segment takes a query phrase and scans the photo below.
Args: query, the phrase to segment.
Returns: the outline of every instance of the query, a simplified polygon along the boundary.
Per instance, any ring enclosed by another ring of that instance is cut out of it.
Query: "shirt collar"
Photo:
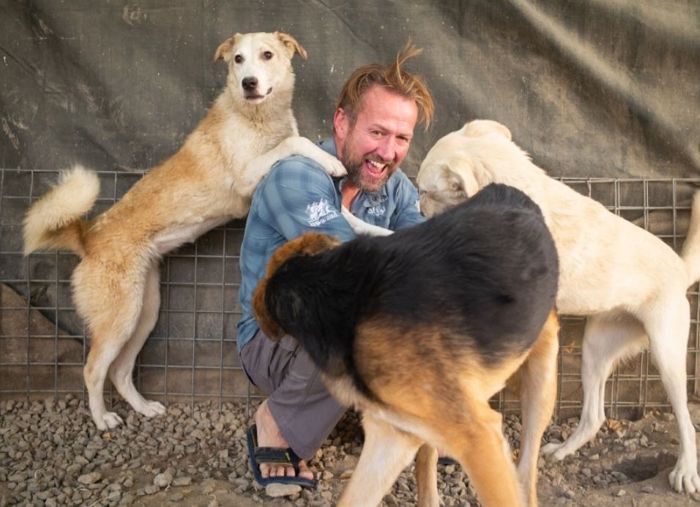
[[[367,192],[361,189],[355,199],[355,202],[362,203],[363,206],[368,208],[377,206],[388,199],[388,192],[387,185],[386,183],[376,192]],[[337,149],[334,138],[330,137],[319,142],[320,147],[325,151],[330,154],[337,157]],[[347,178],[346,176],[338,179],[333,179],[339,192],[341,192]]]

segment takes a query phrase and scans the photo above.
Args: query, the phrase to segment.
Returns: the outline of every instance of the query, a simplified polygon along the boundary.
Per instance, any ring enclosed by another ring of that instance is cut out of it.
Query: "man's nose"
[[[385,136],[379,143],[377,150],[377,154],[385,161],[393,161],[397,153],[395,139],[391,136]]]

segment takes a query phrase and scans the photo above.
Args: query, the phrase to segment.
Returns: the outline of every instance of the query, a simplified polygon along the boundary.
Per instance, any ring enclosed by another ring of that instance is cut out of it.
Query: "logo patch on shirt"
[[[367,209],[367,213],[368,215],[377,216],[381,216],[385,215],[386,211],[386,207],[382,205],[376,205],[378,206],[374,206]]]
[[[307,205],[306,209],[309,225],[313,227],[317,227],[329,221],[330,220],[339,216],[338,212],[326,199],[322,199],[319,201]]]

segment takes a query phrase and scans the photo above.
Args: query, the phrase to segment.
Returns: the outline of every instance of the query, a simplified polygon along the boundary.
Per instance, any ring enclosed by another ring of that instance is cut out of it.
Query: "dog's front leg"
[[[350,481],[343,493],[338,503],[338,507],[363,507],[378,505],[400,473],[411,461],[422,442],[414,436],[399,430],[387,423],[365,413],[363,417],[363,428],[365,436],[365,441],[359,461]]]
[[[335,157],[326,152],[307,138],[299,136],[290,136],[282,141],[275,147],[262,155],[251,160],[246,165],[241,176],[237,182],[235,190],[241,195],[247,197],[251,196],[256,186],[269,171],[276,162],[292,155],[300,155],[312,159],[322,166],[329,175],[335,177],[343,176],[348,173],[342,163]]]
[[[368,223],[355,216],[346,208],[343,206],[341,212],[343,217],[350,225],[356,234],[363,234],[371,236],[387,236],[393,234],[394,231]]]
[[[415,475],[417,487],[418,503],[418,507],[435,507],[439,506],[439,499],[437,487],[437,473],[438,453],[437,449],[427,444],[423,444],[418,451],[416,458]]]

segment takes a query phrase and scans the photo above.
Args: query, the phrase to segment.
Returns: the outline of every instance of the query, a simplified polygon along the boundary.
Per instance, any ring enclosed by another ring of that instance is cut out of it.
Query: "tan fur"
[[[448,353],[442,342],[440,320],[446,317],[426,318],[431,324],[421,327],[405,327],[399,322],[381,320],[381,316],[362,323],[355,329],[354,360],[359,375],[378,400],[369,399],[359,392],[349,376],[335,377],[324,375],[324,381],[337,399],[362,411],[365,442],[358,465],[339,502],[338,506],[377,505],[399,473],[417,453],[416,475],[418,483],[419,505],[438,505],[436,469],[438,448],[445,450],[463,465],[484,506],[537,506],[536,484],[537,458],[542,434],[553,413],[556,388],[556,362],[558,347],[558,320],[553,310],[535,344],[523,353],[512,352],[511,356],[489,364],[470,343],[469,336],[463,337],[464,348],[457,353]],[[502,416],[489,406],[489,400],[517,370],[520,374],[523,417],[522,457],[517,470],[513,464],[510,450],[501,430]],[[277,252],[257,290],[254,309],[262,328],[276,327],[264,306],[265,282],[288,257],[333,247],[333,242],[322,243],[317,234],[308,234],[289,242]],[[396,347],[396,336],[401,336],[402,347]]]
[[[150,171],[107,211],[89,222],[81,218],[92,206],[98,194],[97,176],[79,167],[64,174],[58,186],[33,205],[26,215],[24,232],[26,253],[45,248],[61,248],[73,250],[83,258],[73,274],[73,295],[77,311],[86,321],[91,336],[91,346],[84,372],[93,419],[99,429],[111,428],[122,422],[118,415],[106,411],[102,394],[104,381],[107,373],[119,392],[134,409],[148,417],[164,412],[160,403],[145,400],[135,389],[131,377],[135,358],[156,322],[160,298],[158,263],[160,256],[216,226],[247,213],[254,188],[276,160],[296,153],[314,158],[332,175],[343,175],[345,170],[338,160],[298,135],[296,121],[291,110],[294,76],[290,60],[295,52],[307,56],[303,48],[290,34],[276,33],[235,34],[217,48],[214,58],[228,62],[227,86],[178,152]],[[245,80],[252,78],[257,85],[244,87]]]
[[[508,128],[494,121],[476,120],[438,140],[426,156],[417,175],[423,213],[430,216],[465,199],[490,183],[508,184],[523,191],[538,204],[555,241],[559,257],[560,273],[556,306],[561,314],[588,316],[584,339],[582,364],[584,400],[581,422],[572,436],[563,444],[548,444],[543,450],[560,459],[572,453],[593,437],[604,420],[604,383],[617,361],[637,353],[649,344],[678,421],[681,439],[681,454],[669,478],[674,489],[691,493],[700,490],[694,429],[687,407],[685,360],[689,328],[689,307],[685,290],[700,277],[700,194],[695,196],[688,237],[681,257],[660,239],[607,210],[604,206],[548,176],[512,141]]]

